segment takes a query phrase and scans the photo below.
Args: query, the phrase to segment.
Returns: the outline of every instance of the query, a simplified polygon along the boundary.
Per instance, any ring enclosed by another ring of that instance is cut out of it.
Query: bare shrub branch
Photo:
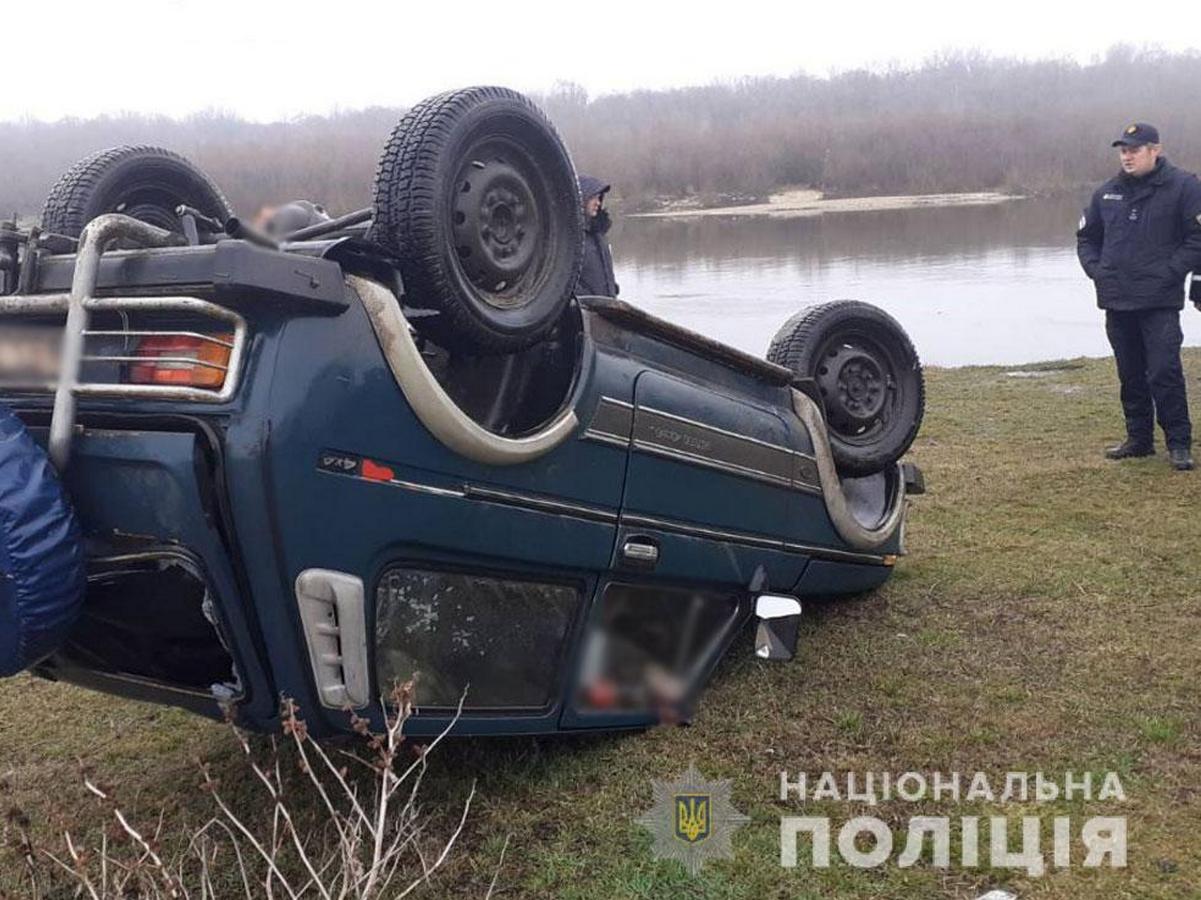
[[[236,891],[246,898],[365,900],[406,896],[426,883],[446,861],[464,831],[477,787],[472,783],[451,834],[432,842],[426,833],[429,822],[417,809],[418,789],[427,767],[428,754],[447,734],[461,713],[462,702],[449,726],[426,748],[415,750],[416,760],[400,770],[405,744],[404,727],[413,709],[413,682],[407,682],[380,701],[384,730],[373,733],[368,719],[353,715],[352,723],[368,753],[351,755],[364,768],[359,779],[335,764],[327,751],[312,739],[295,703],[285,697],[281,706],[284,746],[272,739],[266,761],[259,760],[249,738],[231,723],[230,731],[257,788],[270,804],[253,815],[228,799],[210,766],[200,762],[202,785],[218,812],[197,829],[176,831],[182,838],[171,855],[162,849],[166,818],[160,814],[152,831],[139,828],[114,797],[114,792],[84,768],[83,787],[110,817],[116,842],[105,832],[90,846],[66,829],[62,833],[64,851],[36,843],[26,814],[11,811],[5,829],[7,847],[24,860],[34,898],[45,896],[46,885],[65,882],[77,896],[98,900],[129,895],[160,900],[207,900]],[[299,782],[286,774],[284,750],[301,774]]]

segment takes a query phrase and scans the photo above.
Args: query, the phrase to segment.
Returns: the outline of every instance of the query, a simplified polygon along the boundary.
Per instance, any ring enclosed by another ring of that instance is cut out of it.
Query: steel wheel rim
[[[537,297],[537,288],[545,276],[551,241],[548,190],[532,156],[516,143],[501,137],[487,137],[476,142],[464,155],[467,161],[460,167],[453,182],[455,188],[450,200],[450,237],[457,265],[479,300],[495,309],[510,310],[527,306]]]
[[[904,399],[900,374],[903,370],[902,362],[892,348],[867,331],[857,330],[838,335],[827,341],[816,356],[814,376],[826,406],[827,421],[844,443],[859,446],[871,445],[891,426]]]

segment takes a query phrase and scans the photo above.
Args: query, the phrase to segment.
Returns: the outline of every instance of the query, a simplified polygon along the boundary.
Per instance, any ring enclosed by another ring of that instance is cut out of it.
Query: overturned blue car
[[[868,591],[887,580],[902,549],[907,494],[922,490],[920,471],[901,459],[919,430],[924,404],[921,364],[895,320],[866,302],[842,301],[804,308],[783,327],[761,360],[607,297],[574,296],[584,225],[575,171],[559,136],[534,104],[507,89],[470,87],[418,104],[398,124],[381,155],[370,209],[274,234],[236,217],[212,180],[179,155],[154,147],[115,147],[81,161],[53,187],[38,228],[0,226],[0,675],[21,671],[270,729],[278,726],[281,695],[295,700],[314,734],[349,731],[352,712],[376,715],[392,682],[416,679],[412,733],[516,734],[641,727],[690,717],[698,691],[738,634],[754,623],[753,653],[765,659],[791,658],[805,599]]]

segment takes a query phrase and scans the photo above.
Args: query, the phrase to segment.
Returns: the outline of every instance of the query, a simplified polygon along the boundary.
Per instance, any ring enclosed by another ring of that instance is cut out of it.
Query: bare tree
[[[579,84],[559,83],[539,99],[565,136],[580,169],[603,176],[626,202],[651,203],[660,198],[696,195],[710,198],[759,196],[788,185],[807,185],[841,195],[995,189],[1042,192],[1070,190],[1097,180],[1115,168],[1106,146],[1114,130],[1132,119],[1154,121],[1165,134],[1169,156],[1190,168],[1201,168],[1201,117],[1196,116],[1196,85],[1201,82],[1201,55],[1119,45],[1088,65],[1066,60],[1016,61],[970,51],[935,55],[918,67],[847,71],[828,77],[755,78],[699,87],[589,98]],[[126,116],[44,123],[29,121],[0,124],[0,213],[36,214],[51,184],[72,162],[96,149],[123,143],[155,143],[178,150],[205,167],[243,213],[268,202],[308,196],[340,213],[369,203],[376,156],[401,111],[378,108],[271,124],[248,123],[218,111],[184,119]]]

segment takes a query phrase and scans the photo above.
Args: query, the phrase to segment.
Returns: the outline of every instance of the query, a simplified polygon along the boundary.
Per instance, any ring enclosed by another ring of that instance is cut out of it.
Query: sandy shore
[[[686,200],[656,212],[633,214],[629,217],[660,218],[675,218],[711,216],[762,216],[782,218],[819,215],[830,212],[858,212],[892,210],[925,207],[942,207],[996,204],[1022,198],[1018,196],[994,192],[956,193],[845,198],[825,198],[821,191],[801,189],[784,191],[771,195],[767,202],[747,205],[703,208],[690,206]]]

